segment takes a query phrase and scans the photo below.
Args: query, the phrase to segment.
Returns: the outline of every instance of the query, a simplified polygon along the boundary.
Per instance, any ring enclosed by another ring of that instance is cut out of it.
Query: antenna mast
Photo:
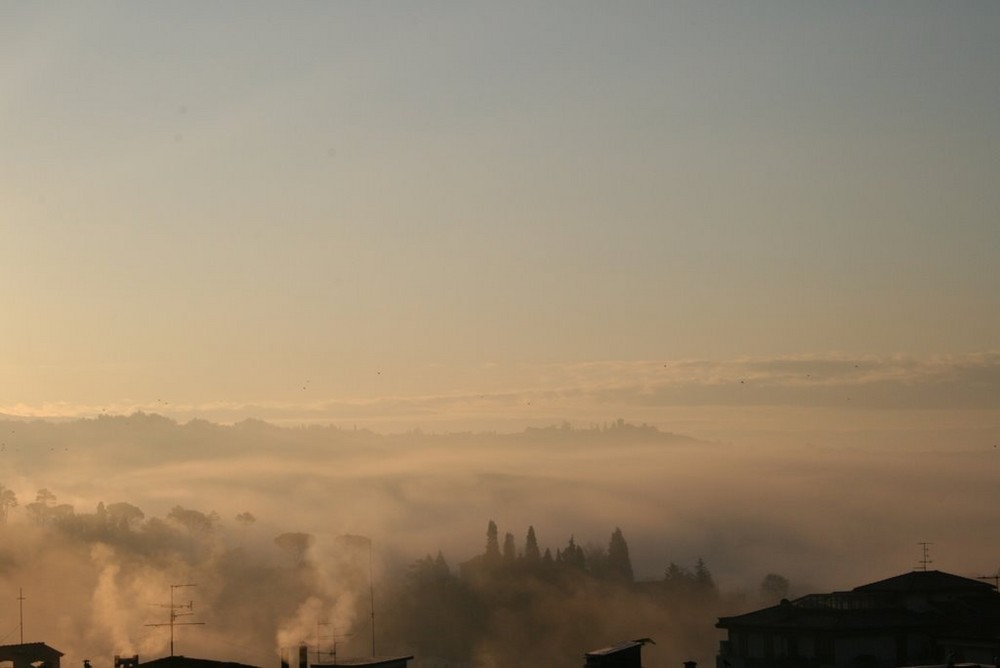
[[[992,581],[994,588],[1000,590],[1000,569],[996,574],[988,576],[977,576],[976,580],[977,579],[982,580]]]
[[[922,558],[918,564],[921,571],[927,571],[927,566],[933,562],[929,557],[929,546],[934,544],[929,542],[917,542],[918,545],[922,546]]]
[[[198,585],[193,583],[191,584],[170,584],[170,601],[169,605],[160,605],[169,609],[169,623],[146,624],[147,627],[157,627],[170,626],[170,657],[175,656],[174,651],[174,627],[178,625],[204,625],[204,622],[178,622],[176,618],[193,615],[193,600],[189,600],[189,604],[174,604],[174,590],[178,588],[187,587],[194,587]]]
[[[320,629],[324,626],[330,627],[332,624],[326,621],[317,621],[316,626],[317,627],[316,634],[316,662],[320,663],[324,662],[322,656],[324,653],[322,649],[322,642],[324,637],[321,633]]]
[[[19,601],[19,616],[20,638],[20,644],[24,645],[24,639],[23,606],[23,602],[25,599],[23,596],[23,588],[19,587],[19,595],[17,600]]]
[[[352,637],[355,633],[337,633],[336,629],[333,629],[333,624],[326,621],[317,621],[316,651],[316,663],[322,663],[324,654],[332,658],[332,663],[337,666],[337,646],[340,641],[336,638]],[[322,641],[325,639],[332,640],[332,649],[322,650]],[[331,633],[324,636],[320,634],[320,627],[331,627]]]

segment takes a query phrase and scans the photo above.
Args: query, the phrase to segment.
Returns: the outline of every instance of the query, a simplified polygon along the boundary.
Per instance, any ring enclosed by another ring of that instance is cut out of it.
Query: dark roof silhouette
[[[848,591],[806,595],[793,601],[784,600],[778,605],[732,617],[722,617],[718,626],[724,627],[733,621],[741,623],[786,628],[870,629],[892,626],[902,627],[926,625],[933,615],[947,615],[956,620],[973,614],[984,620],[998,616],[995,588],[992,584],[939,571],[915,571],[857,587]],[[977,603],[971,611],[968,603],[960,604],[952,599],[970,597]],[[919,595],[919,600],[906,602],[907,595]],[[986,602],[986,608],[981,607],[980,602]]]
[[[334,668],[334,666],[365,666],[374,667],[383,666],[387,667],[406,666],[407,662],[413,660],[414,656],[410,656],[388,657],[354,658],[338,658],[336,664],[324,663],[322,664],[316,663],[310,665],[314,668]]]
[[[12,644],[4,645],[0,645],[0,651],[8,652],[12,650],[21,650],[28,651],[43,650],[53,652],[61,656],[65,654],[61,652],[43,642],[31,642],[29,643]]]
[[[884,592],[903,593],[910,592],[933,593],[942,593],[951,591],[972,592],[986,592],[997,588],[989,583],[934,570],[929,571],[914,571],[857,587],[852,590],[858,592]]]
[[[258,668],[260,667],[228,661],[221,661],[181,656],[176,655],[154,659],[149,661],[141,662],[138,666],[153,668]]]
[[[894,609],[875,604],[866,609],[860,603],[853,607],[841,607],[835,604],[827,605],[808,596],[797,600],[793,603],[789,602],[737,616],[720,618],[717,626],[723,628],[734,626],[762,627],[785,630],[822,628],[832,631],[867,630],[884,628],[923,627],[926,623],[926,617],[905,609]]]
[[[18,644],[4,645],[0,646],[0,661],[13,663],[13,668],[24,668],[40,661],[50,668],[58,668],[63,653],[42,642],[31,642]]]
[[[586,652],[585,656],[606,656],[614,654],[638,647],[642,646],[644,642],[637,640],[620,643],[616,645],[598,649]]]
[[[746,639],[752,634],[762,638],[769,634],[782,638],[807,639],[819,659],[829,665],[848,666],[856,657],[850,653],[879,652],[880,665],[899,665],[935,664],[954,650],[966,661],[991,657],[1000,638],[1000,595],[993,584],[938,571],[913,571],[843,591],[813,594],[741,615],[719,618],[716,627],[729,630],[729,638],[721,647],[721,657],[750,661],[756,660]],[[786,651],[798,658],[798,645],[789,643]],[[777,650],[757,647],[758,654]],[[857,644],[860,637],[866,640],[863,648]],[[767,655],[761,661],[775,658]]]
[[[585,654],[585,668],[641,668],[641,649],[647,639],[623,642],[616,645],[590,651]]]

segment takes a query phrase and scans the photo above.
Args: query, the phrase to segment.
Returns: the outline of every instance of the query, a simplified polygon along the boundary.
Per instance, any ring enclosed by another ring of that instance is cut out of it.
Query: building
[[[915,571],[845,591],[811,595],[745,614],[720,618],[716,626],[727,631],[728,638],[721,643],[717,668],[877,668],[962,662],[994,664],[1000,653],[1000,596],[995,585],[938,571]]]
[[[137,668],[258,668],[258,667],[234,662],[222,661],[189,657],[176,656],[168,656],[144,662],[138,663],[138,657],[134,657]],[[117,656],[115,662],[116,668],[128,668],[127,664],[120,664]]]
[[[363,658],[355,657],[337,657],[335,644],[331,662],[310,662],[309,657],[309,647],[303,644],[297,648],[297,662],[294,668],[334,668],[338,666],[351,666],[355,667],[362,666],[376,668],[407,668],[409,661],[413,660],[414,656],[399,656],[367,657]],[[291,657],[286,649],[281,650],[280,668],[291,668]]]
[[[362,666],[374,668],[407,668],[409,661],[413,660],[414,656],[403,656],[399,657],[382,657],[360,658],[348,658],[338,659],[335,664],[312,664],[312,668],[335,668],[338,666],[348,666],[357,667]]]
[[[616,645],[585,653],[585,663],[584,668],[642,668],[641,657],[641,648],[646,642],[654,642],[648,638],[620,643]]]
[[[60,668],[62,653],[42,642],[34,642],[10,645],[0,645],[0,666],[8,665],[12,668]]]
[[[585,668],[641,668],[641,648],[643,643],[636,641],[631,641],[585,653]]]

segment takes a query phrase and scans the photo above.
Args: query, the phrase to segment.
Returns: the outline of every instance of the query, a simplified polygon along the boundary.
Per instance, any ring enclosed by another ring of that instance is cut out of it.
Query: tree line
[[[141,573],[148,564],[174,569],[179,559],[217,583],[216,599],[205,603],[225,617],[232,633],[242,632],[251,624],[273,624],[270,630],[262,626],[255,637],[267,639],[306,599],[320,598],[332,609],[352,586],[353,626],[341,645],[341,655],[366,654],[372,608],[377,612],[379,653],[400,653],[462,661],[490,661],[515,665],[526,663],[522,652],[531,651],[530,665],[578,665],[580,651],[635,637],[650,636],[670,647],[649,651],[677,652],[670,662],[715,652],[714,620],[746,605],[745,596],[720,591],[706,561],[701,558],[689,566],[670,561],[657,578],[637,580],[624,531],[615,526],[605,543],[581,545],[573,534],[557,547],[544,546],[533,525],[526,528],[521,541],[489,519],[481,549],[452,568],[442,551],[414,560],[384,558],[377,577],[374,601],[365,594],[370,582],[364,560],[349,566],[352,584],[318,595],[315,584],[323,579],[322,551],[313,550],[317,537],[297,530],[279,533],[269,542],[287,557],[282,565],[270,564],[263,553],[242,549],[242,538],[257,522],[250,511],[232,517],[235,532],[223,533],[223,519],[216,513],[175,506],[163,517],[149,517],[138,507],[127,502],[99,503],[93,513],[77,513],[44,488],[23,508],[26,524],[40,531],[57,533],[82,545],[100,543],[113,547],[120,560],[122,578],[127,572]],[[788,581],[770,573],[760,588],[770,598],[788,593]],[[0,484],[0,517],[5,523],[19,502],[12,491]],[[272,605],[265,622],[257,609]]]

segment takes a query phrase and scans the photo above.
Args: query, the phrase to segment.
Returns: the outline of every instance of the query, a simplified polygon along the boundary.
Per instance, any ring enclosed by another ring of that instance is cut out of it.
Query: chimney
[[[298,647],[298,668],[308,668],[308,645],[303,644]]]

